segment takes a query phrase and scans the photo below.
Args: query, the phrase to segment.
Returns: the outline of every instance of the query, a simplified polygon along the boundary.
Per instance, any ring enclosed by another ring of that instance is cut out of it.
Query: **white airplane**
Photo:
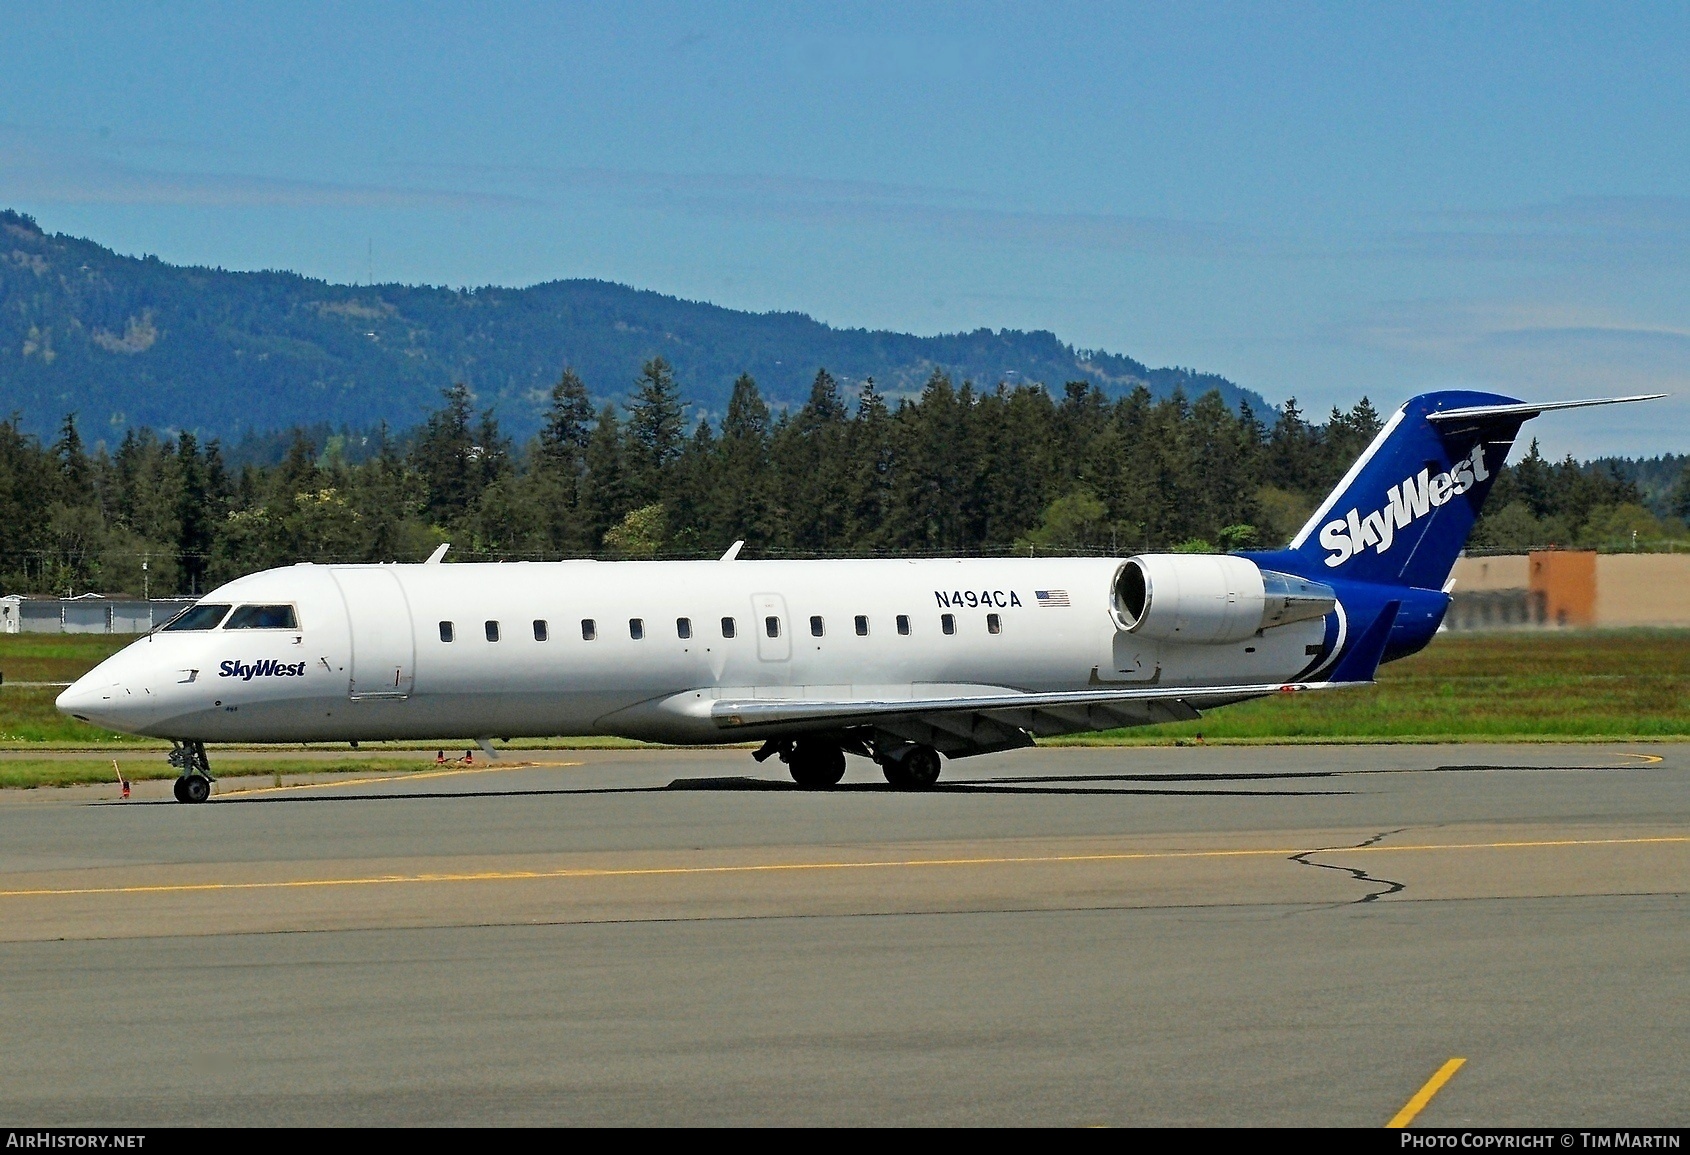
[[[297,565],[237,578],[92,670],[56,699],[60,711],[112,730],[172,739],[178,800],[204,802],[212,786],[206,743],[479,739],[600,734],[679,744],[762,741],[757,760],[778,754],[800,785],[825,788],[842,780],[848,752],[874,759],[893,786],[929,787],[949,759],[1028,746],[1039,736],[1192,719],[1202,710],[1269,694],[1370,682],[1379,663],[1415,652],[1431,639],[1448,604],[1447,577],[1522,422],[1545,410],[1646,399],[1634,397],[1530,405],[1492,394],[1441,391],[1407,401],[1286,549],[1219,556],[1153,554],[1116,558],[739,561],[737,545],[718,561],[441,564],[444,546],[426,564]]]

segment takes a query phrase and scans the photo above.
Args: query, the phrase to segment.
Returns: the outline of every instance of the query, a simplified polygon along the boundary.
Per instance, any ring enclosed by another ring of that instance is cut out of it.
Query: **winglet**
[[[1366,682],[1372,680],[1380,663],[1401,605],[1400,600],[1387,602],[1370,627],[1355,641],[1329,678],[1330,682]]]
[[[719,560],[725,562],[732,561],[736,559],[745,542],[742,540],[736,540],[722,556]]]
[[[439,564],[450,547],[450,543],[442,543],[436,548],[426,560],[423,564]]]

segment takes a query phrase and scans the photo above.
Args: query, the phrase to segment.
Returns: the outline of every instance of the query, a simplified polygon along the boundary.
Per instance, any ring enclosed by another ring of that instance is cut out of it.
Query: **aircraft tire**
[[[211,781],[203,775],[195,774],[185,776],[178,780],[180,792],[178,796],[181,801],[188,803],[203,803],[208,799],[211,791]]]
[[[846,765],[845,753],[838,746],[800,741],[794,747],[788,763],[789,771],[796,784],[805,788],[827,788],[838,784],[844,776]]]
[[[184,803],[188,801],[185,790],[187,779],[185,775],[177,778],[173,785],[173,792],[176,800]]]
[[[879,761],[888,783],[898,789],[922,789],[930,787],[937,781],[941,770],[940,754],[932,747],[918,744],[899,748]]]
[[[939,753],[932,746],[918,745],[909,750],[902,760],[902,771],[910,788],[923,789],[933,786],[940,776],[942,765]]]

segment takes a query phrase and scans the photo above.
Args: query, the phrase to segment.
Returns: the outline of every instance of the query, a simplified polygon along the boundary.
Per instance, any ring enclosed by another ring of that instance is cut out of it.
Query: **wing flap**
[[[1201,709],[1273,694],[1329,688],[1326,683],[1275,683],[1248,685],[1196,687],[1166,687],[1033,693],[1017,692],[966,696],[883,700],[746,699],[717,701],[710,704],[710,717],[721,730],[793,726],[876,726],[888,729],[900,719],[913,720],[963,736],[970,733],[968,715],[984,716],[998,723],[1037,734],[1053,734],[1155,722],[1189,720],[1198,717]]]

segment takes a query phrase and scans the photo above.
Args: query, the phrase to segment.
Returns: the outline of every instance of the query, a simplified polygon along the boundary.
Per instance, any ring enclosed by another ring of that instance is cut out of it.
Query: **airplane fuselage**
[[[297,565],[243,577],[205,596],[201,605],[292,607],[295,627],[156,631],[107,660],[65,693],[60,709],[123,732],[202,742],[284,742],[608,734],[677,743],[711,743],[759,736],[753,731],[726,735],[706,706],[721,699],[920,699],[990,693],[1083,690],[1088,687],[1257,685],[1307,674],[1337,642],[1327,620],[1300,621],[1266,630],[1232,644],[1173,644],[1124,632],[1110,603],[1120,559],[1061,559],[516,563],[339,566]]]

